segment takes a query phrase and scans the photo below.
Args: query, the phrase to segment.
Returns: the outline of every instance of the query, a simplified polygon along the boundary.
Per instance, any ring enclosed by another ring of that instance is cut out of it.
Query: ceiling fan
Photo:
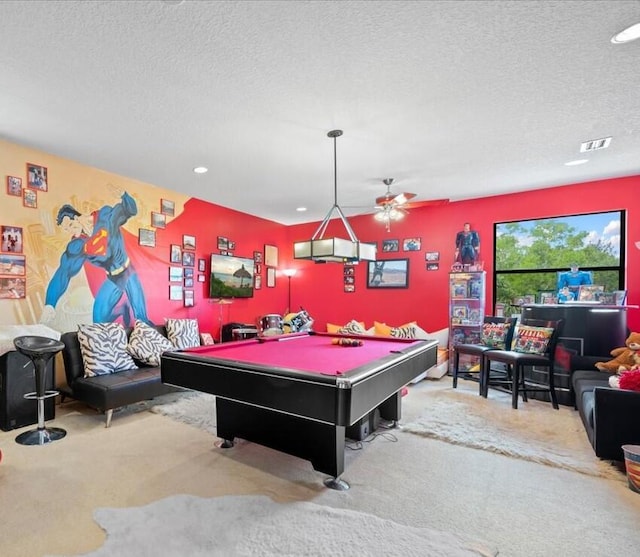
[[[398,221],[404,218],[410,208],[424,207],[430,205],[438,205],[447,203],[449,199],[430,200],[426,201],[410,202],[417,194],[408,192],[393,193],[391,190],[391,185],[395,179],[386,177],[383,182],[387,187],[386,193],[382,196],[376,198],[374,207],[377,211],[374,216],[376,220],[385,224],[387,231],[390,231],[390,225],[392,221]]]

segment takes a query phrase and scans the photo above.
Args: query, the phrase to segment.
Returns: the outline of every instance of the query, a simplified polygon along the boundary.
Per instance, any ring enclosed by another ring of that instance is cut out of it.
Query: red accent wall
[[[292,307],[303,306],[314,318],[319,331],[327,322],[343,324],[352,319],[363,320],[368,328],[375,319],[396,326],[415,319],[424,330],[434,331],[447,326],[448,304],[448,273],[454,257],[455,236],[465,222],[469,221],[481,237],[481,255],[487,275],[487,312],[492,313],[493,226],[496,222],[625,209],[627,213],[626,282],[629,304],[640,304],[640,253],[635,243],[640,241],[640,203],[637,199],[640,183],[640,176],[633,176],[454,202],[445,205],[412,209],[402,223],[392,224],[390,233],[370,215],[348,218],[359,240],[378,242],[379,259],[410,258],[409,289],[367,289],[366,284],[366,263],[356,266],[356,292],[347,294],[343,290],[343,266],[338,264],[320,264],[298,260],[289,265],[299,270],[292,280]],[[381,253],[381,240],[403,238],[418,237],[422,239],[422,250],[415,252]],[[288,227],[288,256],[292,259],[292,242],[309,239],[317,227],[317,223]],[[425,257],[426,251],[440,251],[440,270],[426,272]],[[640,330],[640,311],[633,309],[628,313],[628,325],[633,330]],[[340,222],[332,222],[325,236],[336,234],[346,239],[346,232]]]
[[[255,324],[261,315],[272,313],[283,314],[286,308],[287,296],[283,281],[285,277],[277,276],[276,288],[266,288],[266,268],[262,269],[262,289],[254,291],[254,298],[234,299],[231,304],[219,305],[208,296],[211,253],[218,253],[217,236],[224,236],[235,242],[234,255],[253,258],[253,251],[264,251],[264,244],[287,246],[287,233],[284,225],[208,203],[194,198],[186,203],[183,212],[169,223],[166,228],[157,230],[156,247],[154,252],[160,250],[161,260],[158,270],[152,265],[138,270],[145,291],[150,320],[161,323],[166,315],[168,292],[168,277],[164,277],[168,269],[168,256],[171,244],[182,245],[182,234],[191,234],[197,236],[195,278],[198,274],[196,260],[204,258],[206,262],[206,283],[194,282],[195,302],[194,307],[182,307],[181,302],[174,303],[173,317],[198,318],[200,331],[209,331],[219,339],[220,321],[226,323],[230,321]],[[159,272],[162,279],[158,281]]]

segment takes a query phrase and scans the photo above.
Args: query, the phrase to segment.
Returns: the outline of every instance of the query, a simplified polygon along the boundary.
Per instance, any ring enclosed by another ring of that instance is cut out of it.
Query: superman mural
[[[125,240],[121,227],[133,216],[137,214],[137,206],[135,200],[126,192],[122,192],[119,203],[112,206],[105,206],[94,212],[82,215],[76,208],[68,204],[63,205],[58,212],[56,223],[63,230],[70,235],[71,239],[61,257],[59,265],[47,287],[44,308],[41,322],[46,323],[54,320],[56,305],[69,286],[70,281],[84,267],[93,267],[106,275],[94,295],[93,314],[93,322],[111,322],[121,319],[126,326],[132,325],[133,319],[139,319],[149,323],[143,289],[127,251]]]

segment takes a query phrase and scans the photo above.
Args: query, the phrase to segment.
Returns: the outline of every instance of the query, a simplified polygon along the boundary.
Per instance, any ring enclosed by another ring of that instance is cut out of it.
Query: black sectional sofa
[[[575,407],[579,412],[588,437],[598,458],[607,460],[624,461],[622,444],[640,444],[640,392],[611,388],[609,384],[610,373],[600,371],[595,368],[595,362],[609,360],[611,356],[573,356],[571,364],[572,371],[571,380],[573,393],[575,397]]]
[[[140,368],[109,374],[90,377],[85,377],[84,365],[77,332],[73,331],[62,334],[61,339],[65,346],[62,352],[67,385],[60,388],[62,403],[67,396],[82,402],[106,414],[106,427],[110,427],[113,411],[116,408],[153,398],[157,396],[182,389],[165,385],[161,380],[160,367],[152,367],[136,362]],[[165,326],[155,326],[157,331],[166,336]],[[131,328],[126,332],[130,334]]]

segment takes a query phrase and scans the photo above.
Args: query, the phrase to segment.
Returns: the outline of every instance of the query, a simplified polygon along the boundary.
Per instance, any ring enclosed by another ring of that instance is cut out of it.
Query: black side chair
[[[486,389],[484,383],[485,374],[484,367],[485,362],[483,357],[484,353],[490,350],[501,349],[509,349],[511,345],[515,322],[512,318],[506,317],[484,316],[483,325],[480,344],[462,343],[453,346],[454,353],[453,374],[453,388],[457,388],[458,375],[465,379],[477,380],[479,383],[479,394],[486,397]],[[468,370],[460,371],[459,367],[460,361],[460,355],[467,355],[478,359],[479,363],[479,368],[477,372]],[[477,377],[473,376],[477,373]]]
[[[563,320],[554,321],[531,319],[522,319],[521,324],[523,326],[552,329],[545,349],[540,353],[533,353],[535,346],[528,345],[518,333],[519,324],[515,329],[511,350],[493,350],[483,353],[485,376],[482,383],[487,387],[496,386],[510,389],[512,396],[512,407],[517,410],[518,404],[518,394],[522,394],[523,401],[527,403],[527,392],[548,392],[554,409],[559,409],[554,381],[554,367],[556,347],[560,335],[562,331]],[[546,385],[525,378],[524,371],[524,366],[548,367],[548,384]],[[491,366],[491,362],[498,362],[505,365],[505,371],[495,373]]]
[[[37,401],[37,416],[38,422],[37,429],[24,432],[16,436],[16,442],[25,445],[44,445],[60,439],[66,435],[66,430],[59,428],[45,428],[45,413],[44,400],[58,395],[58,391],[46,390],[45,378],[47,362],[64,348],[64,344],[60,341],[45,337],[35,336],[20,336],[13,340],[16,350],[31,359],[35,369],[36,391],[24,395],[24,399],[33,399]]]

